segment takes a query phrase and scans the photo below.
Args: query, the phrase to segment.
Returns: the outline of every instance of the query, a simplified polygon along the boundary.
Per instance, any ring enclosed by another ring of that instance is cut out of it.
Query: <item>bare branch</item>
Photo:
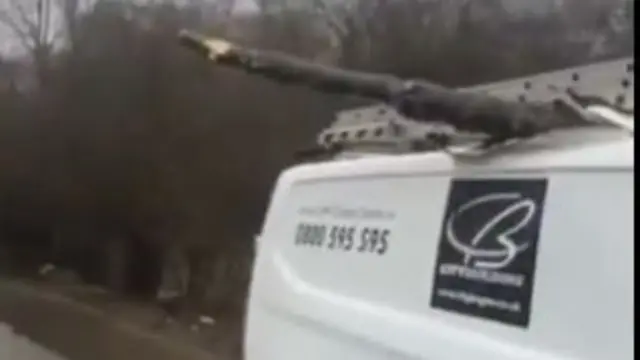
[[[29,13],[24,6],[24,2],[20,0],[9,0],[13,10],[18,17],[20,26],[24,28],[24,31],[28,33],[30,38],[32,42],[32,46],[36,46],[40,43],[39,28],[37,20],[32,19],[29,15]]]
[[[232,20],[232,15],[236,5],[236,0],[220,0],[215,2],[215,14],[216,18],[215,22],[219,24],[220,31],[225,31],[229,24]]]
[[[0,23],[2,23],[9,28],[9,29],[18,39],[21,43],[21,45],[27,49],[29,49],[33,46],[31,42],[32,38],[29,32],[27,31],[14,20],[10,15],[5,12],[0,12]]]
[[[71,45],[75,44],[77,33],[77,22],[80,4],[80,0],[57,0],[57,6],[61,9],[63,26],[59,27],[53,36],[53,39],[57,39],[64,36],[65,32]]]
[[[530,136],[557,128],[583,126],[585,121],[574,113],[558,107],[555,103],[528,104],[505,101],[479,93],[465,93],[426,81],[411,81],[388,75],[354,71],[321,65],[285,54],[248,48],[218,38],[208,38],[189,32],[181,32],[180,39],[184,45],[198,52],[215,64],[239,69],[247,73],[257,75],[284,84],[302,85],[321,92],[346,95],[354,95],[384,102],[392,106],[402,115],[420,122],[445,122],[458,130],[484,133],[497,140]]]
[[[0,22],[4,23],[14,34],[18,39],[26,51],[28,51],[35,66],[35,70],[41,86],[47,81],[49,70],[49,63],[52,47],[56,38],[52,28],[52,5],[54,0],[36,0],[30,3],[35,7],[25,6],[25,0],[7,0],[8,9],[0,13]]]
[[[40,10],[40,17],[39,21],[41,44],[49,44],[54,40],[51,36],[51,25],[52,17],[51,6],[52,0],[38,0],[40,5],[38,6]]]
[[[339,20],[334,11],[331,10],[324,0],[312,0],[313,5],[316,12],[323,16],[329,27],[334,31],[335,31],[337,36],[342,37],[346,36],[348,34],[348,30],[344,23]]]

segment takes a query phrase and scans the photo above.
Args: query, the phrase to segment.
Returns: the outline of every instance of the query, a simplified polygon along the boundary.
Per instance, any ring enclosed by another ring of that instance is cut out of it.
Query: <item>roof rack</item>
[[[523,102],[551,102],[560,97],[568,90],[578,93],[583,98],[599,99],[600,103],[593,106],[593,115],[611,124],[633,131],[633,117],[628,115],[634,112],[634,59],[630,57],[616,60],[597,63],[492,83],[459,89],[460,92],[485,93],[505,100]],[[339,146],[356,153],[402,153],[420,150],[434,150],[442,147],[440,139],[447,138],[454,142],[447,145],[476,144],[487,139],[486,134],[461,132],[446,124],[418,122],[403,116],[390,106],[385,104],[374,105],[338,112],[335,121],[319,133],[317,140],[318,146],[326,148]],[[611,105],[619,111],[610,107],[601,106],[603,101]],[[626,117],[630,118],[626,124],[620,118]]]

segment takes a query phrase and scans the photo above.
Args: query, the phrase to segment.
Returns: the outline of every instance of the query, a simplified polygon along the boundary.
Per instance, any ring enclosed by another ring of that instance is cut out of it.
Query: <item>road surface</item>
[[[14,333],[12,327],[6,324],[0,323],[0,359],[7,360],[65,360],[64,358],[53,352],[33,342],[27,338]]]
[[[108,317],[99,312],[87,307],[50,294],[37,291],[33,288],[15,283],[0,280],[0,323],[10,324],[14,331],[61,355],[66,360],[213,360],[211,355],[202,350],[180,344],[135,328]],[[62,360],[54,358],[46,358],[44,354],[42,358],[32,358],[36,360]],[[0,355],[3,348],[0,343]]]

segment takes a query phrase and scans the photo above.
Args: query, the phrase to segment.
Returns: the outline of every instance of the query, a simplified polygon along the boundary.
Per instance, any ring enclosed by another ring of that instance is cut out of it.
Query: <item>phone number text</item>
[[[391,232],[388,228],[364,226],[336,225],[304,223],[298,223],[296,230],[294,242],[296,246],[318,248],[336,251],[353,252],[383,255],[388,252]]]

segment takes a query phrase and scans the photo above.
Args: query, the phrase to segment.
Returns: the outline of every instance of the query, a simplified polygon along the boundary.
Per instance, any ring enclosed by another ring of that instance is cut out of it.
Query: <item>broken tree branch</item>
[[[404,80],[391,75],[382,75],[341,69],[318,64],[299,58],[280,53],[247,48],[221,39],[207,37],[184,30],[179,36],[181,43],[218,65],[241,69],[247,73],[261,76],[280,83],[303,85],[325,93],[348,95],[355,95],[387,103],[404,116],[421,122],[444,122],[461,131],[478,132],[484,133],[497,140],[531,136],[554,129],[589,125],[584,118],[563,104],[562,100],[550,103],[523,103],[502,100],[485,94],[462,92],[426,81]]]

